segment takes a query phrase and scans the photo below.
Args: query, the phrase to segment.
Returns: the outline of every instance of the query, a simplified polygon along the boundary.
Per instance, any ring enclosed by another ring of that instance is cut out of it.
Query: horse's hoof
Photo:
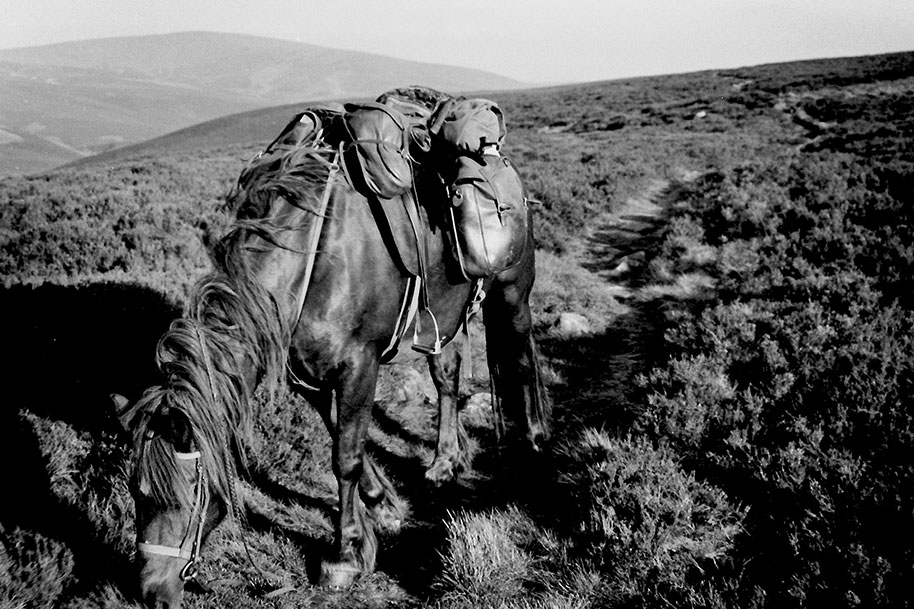
[[[333,562],[322,562],[320,577],[318,584],[323,587],[343,589],[352,586],[361,574],[361,570],[357,567],[347,563]]]
[[[528,444],[532,453],[537,454],[542,454],[548,441],[548,435],[540,429],[529,433],[528,436]]]
[[[456,476],[455,469],[452,462],[444,460],[438,461],[436,460],[425,473],[426,480],[436,486],[440,486],[454,480]]]

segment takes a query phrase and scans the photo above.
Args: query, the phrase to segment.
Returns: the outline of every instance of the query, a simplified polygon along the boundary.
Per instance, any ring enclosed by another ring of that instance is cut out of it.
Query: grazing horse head
[[[130,484],[135,503],[138,559],[140,574],[140,595],[149,607],[179,607],[183,593],[183,584],[196,576],[196,565],[204,538],[225,515],[225,502],[204,472],[202,452],[196,449],[189,422],[180,411],[166,406],[148,414],[136,430],[143,437],[138,442],[140,453]]]
[[[280,347],[284,329],[275,316],[272,302],[252,285],[242,285],[233,254],[223,256],[223,270],[204,277],[195,288],[184,317],[175,321],[158,343],[156,359],[164,381],[148,390],[138,402],[130,406],[125,398],[114,396],[122,423],[133,435],[134,456],[129,487],[135,503],[140,596],[149,607],[180,608],[184,583],[194,578],[205,538],[235,506],[234,486],[236,461],[244,462],[244,434],[251,420],[250,397],[257,382],[275,383],[284,361]],[[229,282],[227,273],[239,275]]]
[[[159,343],[157,360],[163,381],[124,413],[134,439],[133,493],[135,502],[141,592],[147,602],[173,608],[180,605],[184,580],[191,577],[207,534],[235,505],[233,489],[236,462],[244,464],[244,449],[254,416],[251,395],[260,384],[274,387],[286,377],[321,415],[333,440],[333,468],[340,488],[332,551],[323,561],[320,584],[346,586],[374,569],[377,544],[374,530],[387,514],[394,522],[403,516],[391,484],[365,451],[379,366],[393,356],[400,337],[414,337],[415,349],[425,353],[439,394],[439,434],[435,459],[426,475],[433,483],[451,479],[465,462],[460,453],[457,393],[459,349],[438,347],[459,340],[470,310],[483,292],[488,359],[497,403],[534,448],[548,436],[548,399],[540,377],[528,303],[535,275],[532,238],[528,238],[518,264],[476,283],[457,273],[445,221],[449,198],[433,162],[416,161],[414,190],[396,200],[363,195],[338,163],[345,144],[328,124],[324,140],[280,146],[257,158],[242,174],[229,202],[236,215],[235,226],[214,248],[214,271],[195,286],[183,317],[175,322]],[[417,290],[415,266],[421,267],[421,290]]]

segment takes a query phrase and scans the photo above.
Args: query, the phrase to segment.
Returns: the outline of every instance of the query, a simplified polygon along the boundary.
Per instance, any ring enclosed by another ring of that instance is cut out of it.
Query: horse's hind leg
[[[429,369],[438,394],[438,433],[435,458],[425,474],[427,480],[435,484],[441,484],[451,480],[460,472],[470,468],[470,457],[466,444],[465,432],[458,418],[459,385],[461,362],[460,340],[457,339],[440,354],[428,357]]]
[[[496,283],[492,285],[483,306],[488,364],[494,389],[498,425],[502,428],[504,417],[515,426],[517,432],[522,433],[532,450],[539,451],[550,434],[550,424],[551,404],[540,374],[539,358],[532,332],[532,322],[528,300],[532,282],[532,270],[527,281],[515,283]]]

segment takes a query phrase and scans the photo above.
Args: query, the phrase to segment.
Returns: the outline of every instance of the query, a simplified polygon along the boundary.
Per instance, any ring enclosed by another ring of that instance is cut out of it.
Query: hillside
[[[914,52],[761,66],[522,91],[491,92],[508,117],[507,152],[522,172],[535,215],[537,280],[532,299],[534,328],[554,405],[554,438],[542,456],[497,446],[487,399],[488,378],[480,324],[473,330],[472,379],[466,380],[461,417],[477,455],[456,484],[430,489],[422,475],[433,455],[436,426],[430,379],[418,362],[385,367],[369,437],[370,450],[411,508],[400,531],[379,536],[378,570],[347,591],[312,587],[330,541],[334,513],[329,441],[316,412],[284,391],[272,406],[264,403],[252,452],[253,469],[239,486],[248,521],[222,524],[205,547],[200,572],[211,593],[189,584],[188,606],[199,608],[283,606],[551,609],[555,607],[837,608],[910,606],[914,541],[899,532],[914,528],[914,337]],[[18,501],[0,504],[0,605],[113,608],[133,601],[134,512],[126,477],[130,446],[109,408],[110,392],[136,398],[156,377],[154,346],[210,263],[206,249],[228,224],[220,203],[244,166],[301,106],[294,104],[228,116],[46,173],[0,179],[0,299],[11,316],[7,395],[0,409],[0,458],[18,464],[7,473]]]
[[[310,100],[367,96],[407,82],[422,82],[438,88],[459,91],[518,88],[518,82],[480,70],[421,63],[294,42],[234,34],[189,32],[163,35],[101,39],[15,49],[0,50],[0,130],[0,176],[43,171],[59,164],[104,150],[144,140],[211,119],[249,109]]]

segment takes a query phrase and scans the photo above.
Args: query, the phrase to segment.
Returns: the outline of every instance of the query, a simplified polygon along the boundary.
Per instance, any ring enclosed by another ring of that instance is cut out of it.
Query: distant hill
[[[251,109],[312,100],[372,96],[392,87],[419,83],[449,91],[493,90],[518,88],[522,83],[484,71],[409,61],[371,54],[333,49],[289,41],[235,34],[191,32],[174,34],[90,40],[0,51],[0,176],[43,171],[68,161],[131,143],[138,142],[214,118]]]
[[[796,61],[728,69],[536,88],[482,92],[499,102],[508,114],[509,145],[513,142],[518,130],[561,133],[605,132],[620,129],[625,125],[663,123],[694,114],[733,99],[747,99],[748,105],[773,106],[789,87],[798,96],[797,91],[910,79],[914,70],[914,51],[888,54]],[[149,158],[198,154],[240,146],[250,153],[269,143],[303,105],[299,102],[241,112],[196,124],[149,140],[118,148],[72,162],[69,166],[80,167],[124,161],[137,157]],[[376,89],[367,95],[374,95],[381,89]]]

